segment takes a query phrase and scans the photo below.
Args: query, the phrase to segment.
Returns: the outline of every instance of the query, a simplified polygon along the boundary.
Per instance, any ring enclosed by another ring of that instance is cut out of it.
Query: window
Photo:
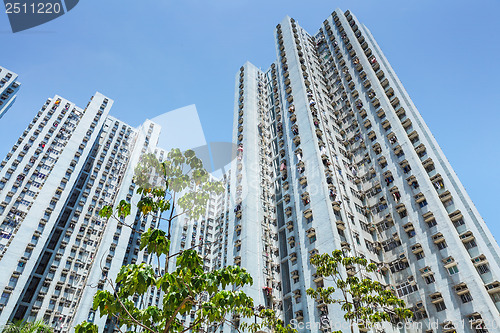
[[[309,238],[310,244],[311,244],[316,241],[316,235],[313,236]]]
[[[496,292],[498,293],[491,294],[491,296],[492,300],[496,303],[500,302],[500,292]]]
[[[486,264],[481,265],[477,266],[477,271],[478,269],[479,274],[484,274],[490,271],[488,265]]]
[[[435,279],[433,274],[432,274],[425,276],[424,279],[427,284],[431,284],[435,282]]]
[[[416,254],[415,255],[417,259],[418,260],[423,259],[425,256],[423,251],[421,252],[420,252]]]
[[[465,224],[465,223],[461,217],[459,220],[453,222],[453,223],[456,229],[457,228],[460,226]]]
[[[445,306],[444,300],[443,302],[435,303],[436,311],[438,312],[442,311],[446,309],[446,304]]]
[[[422,208],[426,206],[428,205],[426,204],[428,204],[426,200],[424,200],[419,203],[419,207]]]
[[[476,247],[477,247],[477,245],[474,239],[470,241],[464,243],[464,245],[466,249],[470,249]]]
[[[406,261],[402,261],[398,260],[399,261],[391,262],[389,265],[391,272],[394,273],[405,269],[410,266],[409,265]]]
[[[428,222],[427,221],[427,225],[429,228],[433,228],[432,227],[437,225],[437,223],[435,219],[432,220]]]
[[[468,291],[467,293],[460,295],[460,296],[462,303],[467,303],[472,301],[473,300],[471,295]]]
[[[438,249],[441,250],[447,247],[447,245],[445,241],[443,241],[441,242],[436,244]]]
[[[0,304],[4,304],[4,306],[7,302],[10,296],[10,294],[5,292],[3,292],[0,299]]]
[[[457,265],[455,265],[448,268],[448,270],[449,274],[451,275],[455,274],[459,272]]]
[[[405,296],[414,292],[418,290],[418,288],[416,284],[414,285],[411,284],[407,281],[405,281],[405,282],[396,286],[396,289],[399,297]]]
[[[450,207],[449,206],[453,205],[454,201],[453,203],[453,199],[450,199],[444,202],[443,201],[443,205],[446,207]]]

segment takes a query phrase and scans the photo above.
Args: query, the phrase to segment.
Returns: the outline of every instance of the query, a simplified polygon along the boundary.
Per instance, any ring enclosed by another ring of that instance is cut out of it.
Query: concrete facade
[[[15,73],[5,68],[0,66],[0,119],[6,113],[15,101],[17,96],[16,93],[19,89],[21,84],[17,80],[19,76]]]
[[[0,303],[0,323],[22,319],[33,320],[42,318],[53,326],[56,332],[66,332],[84,320],[94,321],[103,330],[113,329],[112,321],[95,315],[91,308],[93,296],[98,289],[113,290],[107,278],[114,278],[123,264],[148,261],[148,256],[139,250],[139,233],[158,224],[158,218],[141,219],[134,204],[130,216],[121,222],[112,218],[108,222],[97,215],[103,205],[115,205],[120,201],[137,202],[141,197],[136,193],[133,181],[134,167],[145,152],[156,153],[160,159],[165,154],[155,147],[161,127],[148,120],[138,128],[134,128],[108,115],[113,102],[97,92],[84,110],[59,96],[48,99],[1,164],[0,175],[0,212],[2,237],[0,241],[0,262],[9,268],[0,275],[0,288],[2,292]],[[136,299],[138,306],[147,306],[159,299]]]
[[[408,327],[399,327],[397,319],[371,332],[494,332],[498,330],[500,299],[499,247],[413,103],[371,34],[350,12],[335,10],[322,24],[318,32],[311,36],[292,18],[286,17],[275,29],[276,61],[265,71],[249,63],[244,64],[236,76],[233,142],[239,147],[227,178],[226,194],[230,201],[222,227],[226,228],[222,249],[223,265],[236,264],[246,268],[254,278],[254,285],[246,290],[257,304],[274,309],[288,323],[296,324],[303,331],[316,332],[342,329],[343,313],[337,306],[321,304],[305,296],[307,289],[331,283],[317,276],[309,261],[312,255],[339,249],[351,255],[363,256],[380,267],[375,274],[359,276],[378,280],[399,295],[415,314]],[[229,333],[233,328],[226,324],[215,329]],[[212,257],[213,268],[219,267],[221,262]]]

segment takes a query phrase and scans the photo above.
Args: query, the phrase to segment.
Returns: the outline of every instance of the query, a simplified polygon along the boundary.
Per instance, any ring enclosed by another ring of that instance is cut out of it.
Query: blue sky
[[[71,12],[38,28],[15,34],[11,34],[6,14],[0,12],[0,64],[18,73],[23,86],[13,107],[0,121],[0,156],[4,156],[31,119],[47,98],[59,94],[84,107],[95,91],[99,91],[116,101],[111,114],[133,125],[139,125],[143,120],[189,104],[196,104],[208,141],[230,141],[232,121],[235,73],[247,59],[265,70],[275,58],[273,30],[285,15],[290,15],[311,33],[315,33],[322,21],[337,7],[351,10],[372,32],[495,236],[500,240],[500,225],[496,208],[499,198],[500,178],[496,169],[500,163],[499,136],[500,113],[498,102],[500,83],[499,76],[500,29],[497,24],[500,5],[498,0],[459,1],[441,0],[402,1],[368,0],[334,1],[188,0],[92,1],[82,0]]]

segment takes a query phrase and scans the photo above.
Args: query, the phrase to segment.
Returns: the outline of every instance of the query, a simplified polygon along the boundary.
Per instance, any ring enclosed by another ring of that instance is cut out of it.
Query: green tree
[[[143,217],[154,216],[166,223],[166,230],[150,228],[141,235],[140,248],[156,258],[159,267],[163,264],[164,269],[155,270],[153,266],[145,263],[127,265],[122,267],[114,282],[108,279],[113,291],[102,290],[97,292],[93,301],[93,310],[99,310],[99,316],[108,316],[114,319],[116,328],[138,329],[152,333],[185,332],[192,330],[196,332],[205,332],[209,328],[227,323],[243,331],[255,332],[267,327],[276,332],[293,332],[290,328],[284,326],[271,309],[260,309],[240,288],[253,284],[252,278],[246,270],[238,266],[231,266],[208,272],[204,270],[203,259],[193,247],[179,253],[171,254],[170,250],[172,225],[176,218],[184,214],[191,219],[197,219],[204,214],[210,193],[220,193],[223,189],[222,183],[211,180],[200,159],[190,150],[183,153],[177,149],[172,149],[165,162],[161,162],[152,154],[145,154],[135,170],[134,181],[138,187],[137,192],[142,195],[137,207]],[[122,200],[115,208],[108,206],[102,208],[100,215],[106,219],[114,218],[121,222],[131,213],[131,204]],[[165,293],[160,306],[138,307],[133,300],[147,294],[153,287]],[[97,327],[94,323],[84,322],[75,327],[76,333],[97,332]],[[183,322],[179,316],[194,313],[194,319],[188,324]],[[168,268],[170,259],[175,260],[175,268],[170,274]]]
[[[402,320],[412,317],[412,311],[406,308],[404,301],[398,298],[393,291],[379,282],[366,278],[360,278],[358,273],[368,273],[375,272],[378,268],[376,264],[370,263],[364,258],[346,255],[340,250],[335,250],[330,254],[317,254],[309,260],[316,268],[316,275],[329,282],[329,286],[319,286],[315,289],[311,288],[306,291],[311,298],[326,304],[338,304],[344,313],[344,318],[350,325],[350,329],[353,333],[355,324],[361,328],[367,328],[375,326],[383,322],[390,322],[396,318]],[[333,333],[342,333],[342,331],[336,331]]]
[[[17,322],[13,323],[9,323],[2,328],[2,333],[51,333],[53,332],[52,328],[48,325],[42,320],[39,320],[34,322],[22,321]]]

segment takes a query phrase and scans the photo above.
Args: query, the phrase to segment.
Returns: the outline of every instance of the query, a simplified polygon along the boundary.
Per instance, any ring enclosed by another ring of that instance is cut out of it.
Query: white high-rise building
[[[428,128],[370,32],[349,12],[337,10],[323,22],[316,34],[309,34],[293,19],[286,17],[275,29],[277,59],[266,72],[246,62],[237,75],[236,82],[233,142],[239,147],[226,182],[227,207],[213,226],[223,233],[209,245],[213,255],[212,268],[234,264],[247,268],[254,278],[254,286],[245,290],[260,305],[274,309],[288,323],[302,323],[303,331],[317,332],[344,329],[343,311],[337,306],[320,303],[306,296],[306,290],[311,287],[328,286],[332,283],[317,276],[309,260],[312,255],[340,249],[351,255],[363,256],[380,267],[378,272],[365,277],[377,280],[393,290],[414,311],[413,326],[402,328],[389,324],[382,325],[386,332],[497,332],[500,304],[500,249]],[[178,232],[188,240],[194,237],[187,228]],[[217,329],[226,332],[232,331],[231,325],[226,324]]]
[[[0,66],[0,119],[4,115],[16,100],[16,93],[19,89],[21,84],[17,81],[18,75],[15,73],[5,68]]]
[[[133,204],[130,217],[122,221],[111,218],[108,222],[97,215],[103,205],[115,205],[122,199],[136,204],[140,197],[135,191],[133,180],[134,167],[143,153],[152,152],[163,158],[164,152],[155,147],[161,128],[149,120],[136,129],[108,115],[113,102],[97,92],[84,110],[59,96],[49,99],[38,113],[1,164],[0,175],[0,218],[1,222],[0,262],[5,269],[0,276],[0,323],[25,319],[43,319],[51,324],[56,331],[65,332],[84,320],[94,321],[103,330],[113,326],[112,320],[96,316],[91,309],[93,296],[98,289],[113,290],[106,277],[114,278],[123,264],[148,261],[148,257],[139,250],[138,238],[141,232],[159,222],[153,218],[143,219]],[[158,299],[136,299],[139,306],[157,303]]]

